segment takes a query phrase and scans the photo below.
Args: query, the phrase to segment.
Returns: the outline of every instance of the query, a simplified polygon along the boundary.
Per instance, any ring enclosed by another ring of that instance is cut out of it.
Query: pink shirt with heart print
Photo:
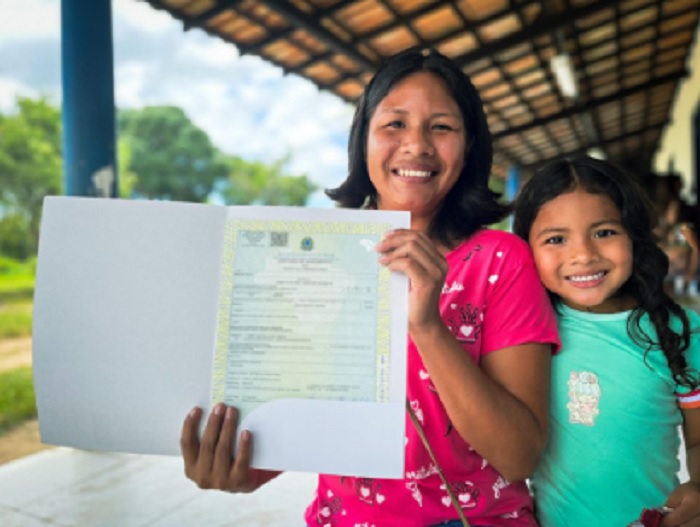
[[[499,349],[526,343],[548,343],[558,350],[559,342],[554,313],[536,272],[529,247],[524,241],[506,232],[482,229],[446,256],[449,268],[440,302],[442,319],[477,364],[482,356]],[[395,480],[320,475],[316,495],[306,512],[306,523],[312,527],[426,527],[457,518],[444,486],[413,425],[407,416],[406,460],[405,479]],[[497,527],[537,525],[532,513],[532,504],[525,482],[509,483],[463,440],[453,428],[415,345],[409,340],[408,359],[407,396],[445,473],[471,524]]]

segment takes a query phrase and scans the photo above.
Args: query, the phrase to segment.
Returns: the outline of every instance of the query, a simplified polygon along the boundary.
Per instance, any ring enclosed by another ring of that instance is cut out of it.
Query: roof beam
[[[292,25],[289,26],[271,33],[266,37],[248,46],[247,53],[258,54],[266,46],[281,39],[286,38],[298,29]],[[334,15],[336,11],[347,7],[353,2],[348,2],[343,0],[335,4],[324,9],[319,9],[312,14],[315,18],[320,19]]]
[[[210,19],[229,9],[235,9],[237,5],[241,3],[241,0],[219,0],[214,6],[195,16],[193,16],[185,20],[183,25],[185,32],[195,27],[199,27]]]
[[[343,41],[334,34],[320,25],[317,18],[308,15],[289,2],[281,0],[261,0],[262,3],[288,20],[291,25],[296,25],[315,37],[332,49],[347,56],[358,64],[363,69],[371,72],[375,71],[378,65],[373,62],[359,52],[351,45]]]
[[[589,4],[571,9],[553,16],[544,16],[540,17],[524,30],[513,33],[499,40],[489,42],[484,46],[454,59],[462,67],[510,48],[531,40],[546,33],[550,33],[557,28],[583,17],[587,17],[600,11],[617,5],[622,0],[598,0]]]
[[[596,147],[602,147],[623,141],[630,138],[639,136],[648,132],[653,132],[660,131],[668,124],[669,120],[665,120],[651,126],[627,132],[614,137],[591,143],[568,152],[563,152],[545,160],[541,160],[522,167],[529,170],[534,170],[553,160],[580,155],[585,153],[590,149]]]
[[[493,136],[494,141],[517,134],[522,133],[534,128],[546,125],[557,120],[569,118],[584,112],[646,90],[652,89],[662,85],[677,81],[688,75],[687,69],[682,70],[653,79],[647,83],[630,87],[597,99],[592,99],[582,104],[575,105],[560,112],[547,117],[534,120],[529,123],[511,128],[506,131],[495,134]]]

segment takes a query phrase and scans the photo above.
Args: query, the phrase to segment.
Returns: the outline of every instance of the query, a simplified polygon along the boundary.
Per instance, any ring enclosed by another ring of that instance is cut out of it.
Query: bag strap
[[[419,435],[432,461],[436,467],[439,475],[448,492],[452,505],[456,510],[459,518],[462,523],[463,527],[470,527],[468,520],[466,518],[457,498],[448,482],[440,465],[437,460],[418,419],[410,405],[408,398],[406,401],[406,408],[411,420]]]

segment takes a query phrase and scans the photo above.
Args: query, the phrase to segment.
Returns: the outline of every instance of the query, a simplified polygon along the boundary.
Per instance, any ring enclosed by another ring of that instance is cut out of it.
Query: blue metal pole
[[[505,185],[505,197],[509,202],[515,199],[519,190],[521,176],[519,166],[513,165],[508,168]],[[509,229],[512,229],[512,214],[508,220]]]
[[[513,165],[508,168],[505,190],[505,196],[508,201],[512,201],[516,196],[518,192],[520,184],[520,170],[518,166]]]
[[[61,0],[62,71],[63,105],[62,112],[65,183],[66,195],[108,197],[117,196],[117,187],[115,152],[115,114],[111,6],[110,0]]]

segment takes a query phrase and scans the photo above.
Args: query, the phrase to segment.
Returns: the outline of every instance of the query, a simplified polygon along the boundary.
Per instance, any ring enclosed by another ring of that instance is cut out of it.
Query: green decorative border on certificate
[[[224,401],[226,385],[225,381],[228,367],[230,328],[231,324],[231,305],[234,285],[234,277],[236,246],[239,231],[256,231],[269,232],[284,231],[308,234],[334,234],[371,235],[382,236],[394,227],[388,224],[343,222],[263,220],[231,219],[226,222],[223,245],[219,294],[218,319],[212,377],[212,405]],[[378,268],[377,299],[376,356],[376,377],[375,402],[388,402],[390,397],[390,384],[391,302],[391,273],[384,265]]]
[[[228,345],[230,326],[230,315],[232,294],[234,282],[234,267],[236,243],[237,239],[235,225],[235,220],[228,220],[225,225],[221,267],[220,276],[218,318],[215,351],[213,362],[212,383],[212,405],[224,401],[225,385],[225,379],[227,367]]]

